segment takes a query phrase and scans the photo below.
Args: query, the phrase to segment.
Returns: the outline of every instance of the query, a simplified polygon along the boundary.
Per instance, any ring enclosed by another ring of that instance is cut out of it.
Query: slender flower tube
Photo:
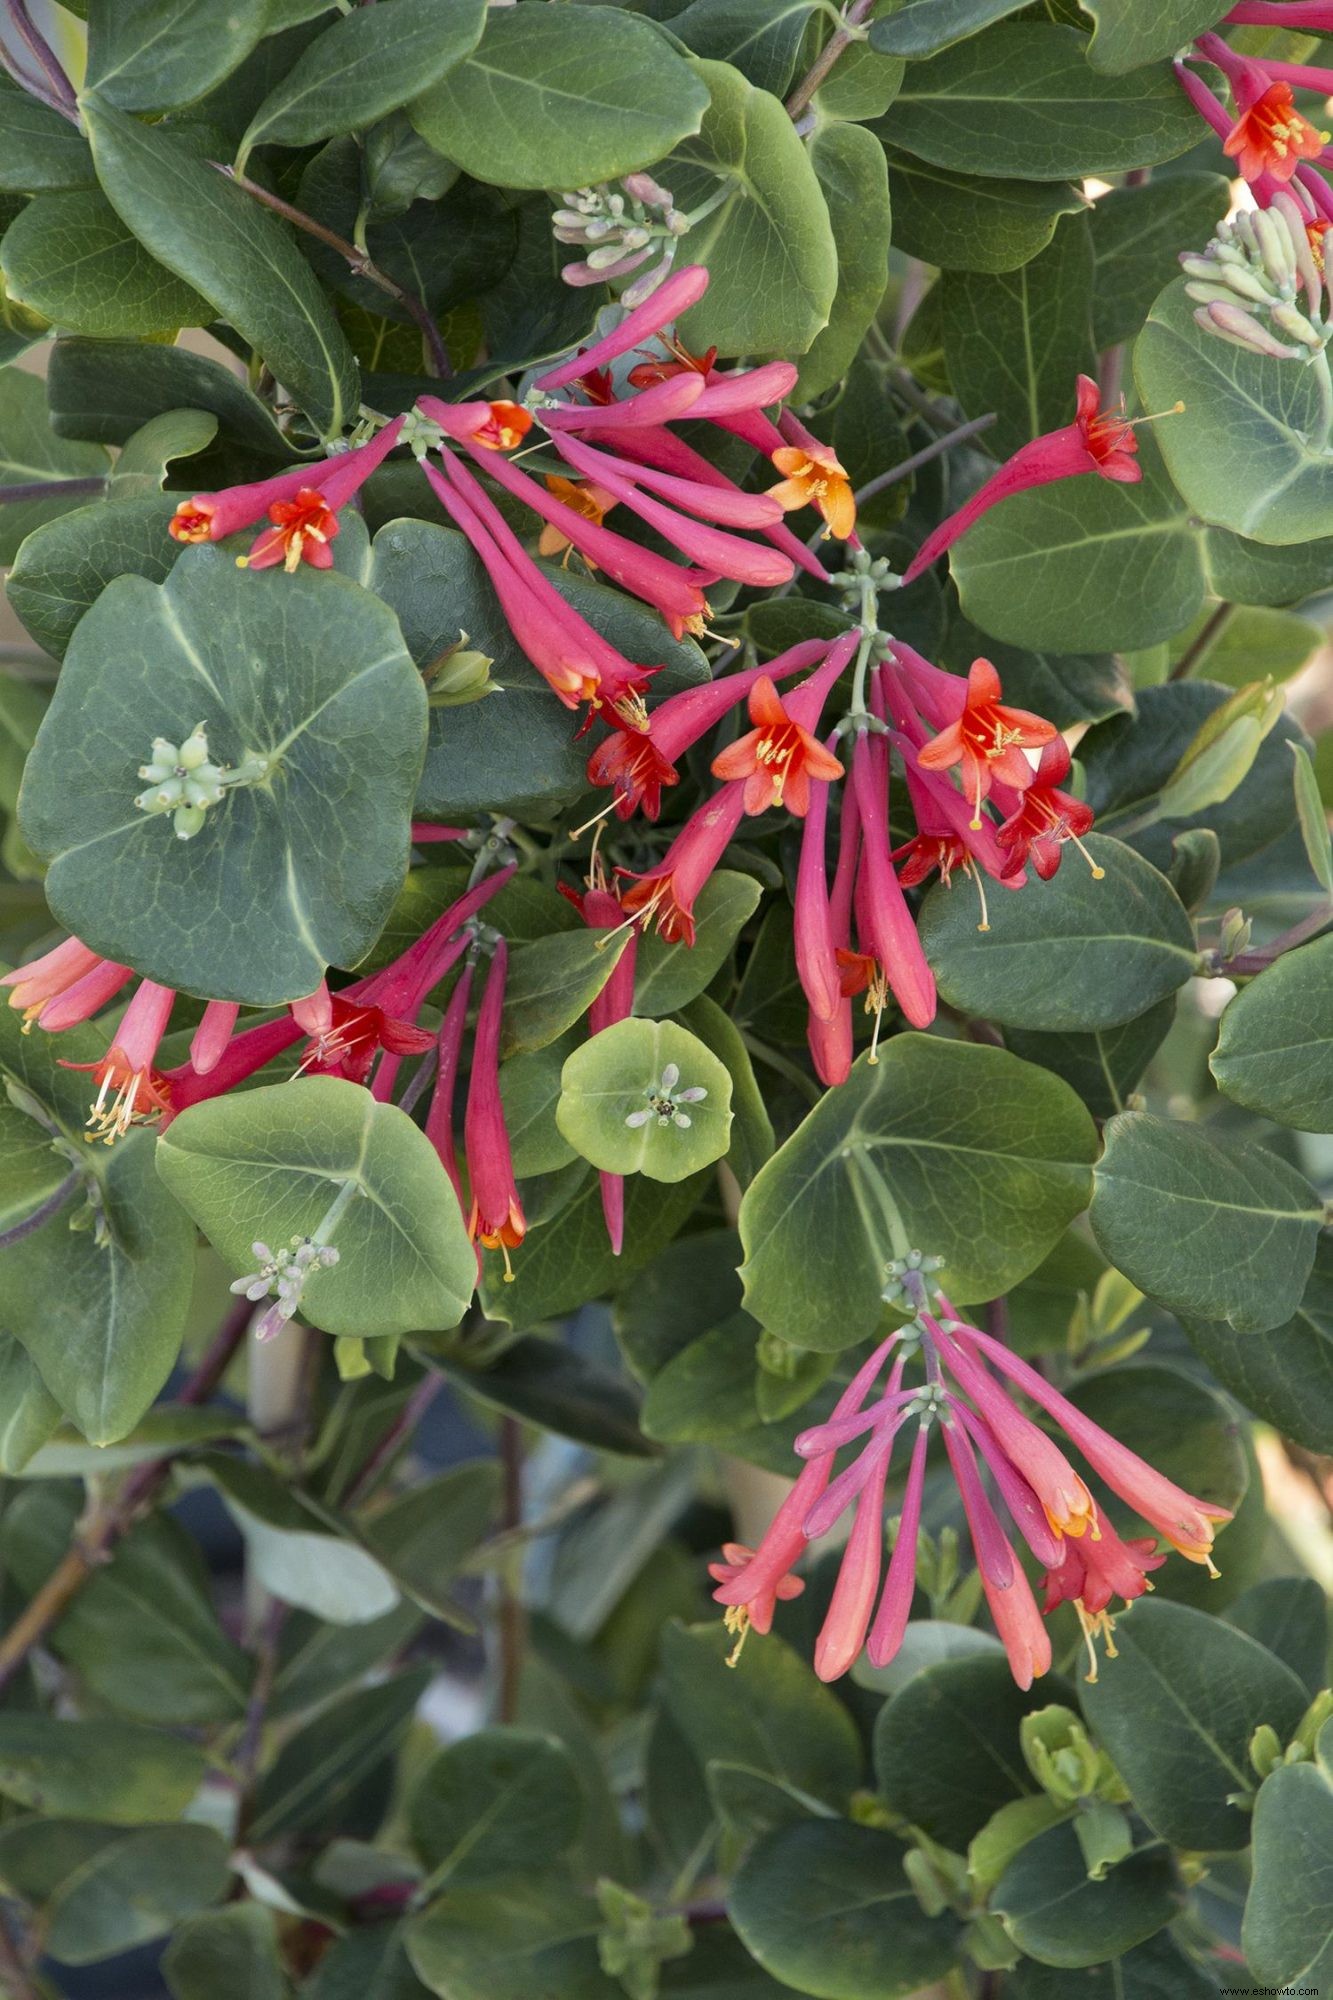
[[[1225,17],[1227,24],[1283,27],[1333,36],[1333,0],[1240,0]]]
[[[654,922],[665,941],[695,943],[693,905],[701,889],[717,867],[744,814],[744,785],[736,783],[727,785],[696,809],[681,829],[657,867],[634,879],[620,897],[625,913],[639,917],[645,926]]]
[[[633,1014],[638,942],[637,930],[633,926],[613,972],[589,1007],[589,1027],[593,1036]],[[625,913],[618,897],[604,884],[599,874],[582,895],[564,890],[590,928],[613,932],[624,927]],[[599,1174],[603,1213],[613,1254],[621,1255],[624,1232],[624,1176],[603,1170]]]
[[[838,1678],[854,1664],[866,1639],[879,1588],[884,1549],[883,1507],[895,1426],[867,1450],[868,1470],[827,1613],[816,1642],[813,1664],[818,1677],[826,1683]]]
[[[134,975],[131,969],[116,962],[99,958],[93,969],[55,993],[34,1015],[39,1025],[48,1032],[59,1032],[88,1021],[108,1003]]]
[[[916,1585],[916,1566],[929,1431],[928,1423],[920,1422],[904,1489],[903,1505],[882,1599],[867,1641],[867,1654],[872,1666],[883,1667],[896,1655],[905,1633]]]
[[[842,671],[858,637],[853,632],[831,649],[828,661],[811,679],[782,700],[769,676],[760,676],[749,693],[748,708],[753,727],[714,758],[710,769],[716,777],[743,783],[745,814],[753,816],[783,805],[796,817],[803,817],[809,808],[812,780],[831,781],[843,775],[843,763],[812,733],[827,694]]]
[[[852,954],[852,920],[856,879],[860,856],[861,833],[854,786],[842,787],[838,854],[829,895],[829,922],[840,979],[841,1001],[831,1016],[824,1018],[811,1009],[807,1024],[807,1041],[818,1077],[830,1089],[846,1081],[851,1069],[854,1043],[850,994],[861,989],[841,976]]]
[[[1007,1655],[1014,1680],[1020,1688],[1027,1689],[1035,1678],[1049,1671],[1052,1655],[1049,1635],[1031,1589],[980,1482],[970,1444],[960,1424],[953,1420],[943,1425],[946,1448],[958,1484],[988,1605]]]
[[[186,544],[218,541],[263,519],[274,507],[296,502],[302,492],[323,492],[336,477],[340,484],[333,491],[341,496],[327,503],[336,511],[394,447],[405,419],[400,417],[362,447],[333,454],[318,462],[307,463],[265,480],[234,486],[217,493],[198,494],[180,502],[167,529],[174,539]]]
[[[153,1065],[175,998],[175,991],[143,978],[122,1017],[113,1044],[104,1057],[92,1064],[62,1063],[62,1067],[91,1071],[99,1090],[88,1120],[89,1137],[111,1144],[134,1124],[155,1117],[168,1107],[166,1081]]]
[[[1113,1638],[1114,1620],[1108,1609],[1113,1595],[1129,1602],[1153,1588],[1147,1574],[1163,1565],[1167,1557],[1156,1552],[1153,1537],[1123,1540],[1103,1517],[1099,1539],[1086,1538],[1078,1544],[1063,1542],[1058,1562],[1048,1565],[1043,1580],[1044,1593],[1043,1610],[1048,1614],[1064,1601],[1072,1602],[1081,1625],[1091,1664],[1086,1679],[1093,1683],[1099,1677],[1095,1638],[1102,1637],[1108,1657],[1117,1657]]]
[[[546,406],[539,412],[543,426],[552,434],[612,434],[653,428],[685,417],[704,394],[704,379],[694,373],[676,376],[623,401],[588,404],[569,403]]]
[[[507,962],[507,945],[502,937],[495,946],[475,1030],[472,1065],[465,1111],[464,1141],[472,1198],[467,1229],[476,1244],[503,1252],[506,1283],[514,1279],[508,1251],[522,1242],[527,1227],[517,1189],[499,1085],[499,1045]]]
[[[473,962],[470,957],[463,966],[450,997],[437,1037],[437,1068],[425,1124],[425,1132],[446,1170],[462,1209],[463,1195],[453,1128],[453,1111],[464,1035],[473,977]]]
[[[642,305],[634,309],[607,334],[536,378],[537,388],[552,392],[575,382],[592,369],[601,369],[652,339],[704,296],[710,279],[706,266],[689,264],[676,271],[661,284]]]
[[[1051,1526],[1046,1511],[1029,1483],[1006,1453],[1001,1443],[982,1418],[970,1410],[958,1398],[950,1405],[983,1458],[1010,1515],[1035,1557],[1047,1568],[1059,1564],[1067,1544],[1062,1534]]]
[[[0,977],[0,988],[11,987],[8,1004],[23,1013],[26,1027],[31,1020],[39,1018],[44,1007],[58,995],[67,991],[104,962],[99,954],[72,936],[43,955]],[[121,968],[126,978],[131,977],[129,968]]]
[[[1060,1535],[1078,1538],[1097,1527],[1097,1507],[1086,1485],[1050,1437],[1020,1411],[971,1355],[958,1345],[933,1320],[928,1322],[938,1350],[955,1380],[971,1398],[1001,1450],[1039,1499],[1052,1529]]]
[[[260,569],[281,565],[292,574],[303,561],[318,569],[330,569],[333,559],[330,543],[339,534],[338,510],[349,502],[397,443],[407,417],[401,416],[389,423],[366,445],[335,460],[331,470],[322,473],[318,485],[306,485],[289,497],[268,506],[270,526],[259,535],[246,557],[238,558],[238,566]]]
[[[206,1075],[217,1066],[231,1038],[239,1013],[239,1003],[211,1001],[206,1004],[203,1016],[192,1038],[190,1046],[190,1062],[197,1074]]]
[[[692,481],[722,490],[738,490],[727,476],[669,431],[661,427],[642,427],[625,433],[616,439],[618,455]],[[817,580],[826,583],[830,580],[824,566],[782,519],[761,527],[766,539]],[[732,419],[717,420],[720,428],[729,429]],[[774,432],[774,447],[781,446],[781,436]],[[561,438],[556,438],[557,449],[561,448]],[[771,501],[772,496],[757,496]]]
[[[611,460],[611,469],[686,511],[710,522],[729,527],[764,529],[781,522],[783,513],[778,503],[766,494],[747,492],[721,475],[715,484],[622,457]],[[582,455],[584,465],[596,463],[597,456],[590,447],[583,446]],[[564,452],[572,440],[556,439],[557,449]]]
[[[1001,501],[1036,486],[1091,472],[1119,483],[1134,483],[1142,478],[1133,426],[1120,414],[1098,412],[1098,386],[1091,378],[1080,374],[1077,385],[1077,413],[1074,423],[1042,436],[1019,448],[975,494],[928,537],[904,573],[904,585],[909,584],[953,545],[986,512]]]
[[[924,956],[913,920],[890,860],[887,809],[887,747],[862,730],[857,736],[852,754],[852,777],[862,834],[861,862],[857,877],[857,918],[861,941],[873,954],[906,1017],[913,1027],[926,1028],[934,1018],[936,1006],[935,981]]]
[[[796,383],[799,371],[794,365],[784,362],[772,362],[753,368],[726,372],[710,371],[705,377],[705,391],[691,410],[692,417],[717,419],[759,410],[779,402],[788,395]]]
[[[824,1024],[831,1022],[844,1003],[837,961],[826,869],[826,829],[830,788],[828,780],[812,779],[809,786],[809,803],[803,829],[794,899],[793,945],[797,973],[812,1015]]]

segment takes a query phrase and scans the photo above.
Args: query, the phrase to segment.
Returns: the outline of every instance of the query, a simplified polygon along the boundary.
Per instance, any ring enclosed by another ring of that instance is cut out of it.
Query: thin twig
[[[1209,968],[1220,976],[1229,977],[1235,974],[1246,976],[1259,973],[1275,962],[1281,956],[1313,938],[1333,923],[1333,900],[1320,905],[1265,946],[1254,952],[1240,954],[1228,960],[1217,962]]]
[[[11,486],[0,487],[0,506],[55,499],[64,500],[83,496],[100,497],[106,489],[107,479],[99,475],[51,481],[34,481]]]
[[[342,256],[352,271],[394,299],[417,324],[427,344],[435,377],[448,379],[453,372],[448,350],[436,321],[424,302],[379,268],[368,255],[350,241],[227,164],[212,161],[211,166],[251,198]]]
[[[1187,678],[1234,615],[1235,606],[1224,601],[1215,608],[1181,657],[1170,670],[1169,679],[1175,681]]]
[[[256,1669],[241,1736],[232,1759],[233,1773],[239,1797],[234,1845],[241,1846],[244,1842],[253,1807],[253,1796],[263,1742],[263,1733],[277,1672],[280,1641],[289,1606],[279,1599],[270,1598],[262,1618],[256,1648]]]
[[[527,1632],[526,1614],[518,1592],[502,1572],[499,1581],[498,1635],[499,1660],[498,1721],[507,1725],[517,1720],[522,1671]],[[501,1532],[519,1529],[523,1520],[523,1441],[520,1420],[507,1415],[501,1419],[499,1437],[503,1482]]]
[[[12,1934],[4,1911],[0,1907],[0,1985],[7,1994],[12,1995],[12,2000],[40,2000],[39,1990],[33,1981],[25,1961]]]
[[[115,1500],[95,1511],[81,1526],[62,1560],[0,1642],[0,1694],[10,1684],[34,1647],[40,1644],[61,1618],[75,1596],[163,1486],[176,1454],[168,1453],[131,1473]],[[175,1400],[179,1405],[196,1406],[205,1403],[222,1380],[253,1318],[254,1306],[242,1298],[229,1311],[207,1351]]]
[[[40,1228],[64,1206],[81,1182],[82,1176],[77,1172],[72,1172],[48,1198],[24,1220],[0,1234],[0,1251],[9,1248]]]
[[[73,123],[79,123],[76,95],[68,77],[50,45],[31,19],[26,0],[5,0],[5,9],[10,24],[29,51],[45,77],[50,94],[42,93],[44,100]]]
[[[871,13],[876,0],[853,0],[844,13],[844,26],[836,29],[786,101],[786,108],[793,121],[800,119],[842,55],[859,37],[846,31],[858,27]]]
[[[899,464],[879,475],[855,491],[855,498],[858,505],[912,474],[948,451],[989,429],[997,420],[996,413],[986,413],[959,426],[925,446]]]
[[[445,1378],[432,1370],[420,1382],[407,1400],[398,1416],[378,1441],[342,1496],[340,1505],[350,1507],[362,1500],[373,1487],[380,1473],[407,1439],[412,1436],[431,1404],[444,1386]]]

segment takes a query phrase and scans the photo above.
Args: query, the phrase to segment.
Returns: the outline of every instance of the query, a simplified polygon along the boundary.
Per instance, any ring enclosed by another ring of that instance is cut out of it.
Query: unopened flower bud
[[[1329,337],[1329,331],[1320,332],[1315,329],[1299,308],[1292,304],[1282,303],[1272,307],[1271,320],[1276,327],[1314,352],[1322,351]]]
[[[1303,359],[1303,350],[1280,341],[1237,303],[1233,306],[1224,302],[1215,302],[1195,309],[1194,318],[1202,328],[1232,343],[1264,356],[1277,359]]]

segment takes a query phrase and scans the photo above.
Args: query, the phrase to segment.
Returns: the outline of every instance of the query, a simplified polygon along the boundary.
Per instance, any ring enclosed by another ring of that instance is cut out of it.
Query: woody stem
[[[343,257],[354,274],[363,278],[393,299],[408,313],[421,331],[432,361],[432,371],[440,380],[452,377],[453,369],[446,344],[434,317],[424,302],[379,268],[365,251],[228,164],[213,161],[208,163],[242,192]]]
[[[813,98],[845,51],[860,37],[846,31],[859,27],[871,13],[876,0],[852,0],[843,17],[844,25],[835,30],[785,103],[788,114],[795,122],[806,111]]]
[[[45,1639],[82,1587],[159,1491],[171,1469],[172,1455],[168,1453],[131,1473],[116,1499],[92,1513],[49,1578],[0,1641],[0,1694],[16,1676],[31,1651]],[[229,1310],[211,1344],[175,1401],[195,1407],[206,1402],[223,1378],[249,1326],[255,1308],[243,1298]]]
[[[37,64],[47,82],[40,90],[24,75],[11,57],[4,64],[24,89],[37,96],[73,123],[78,124],[77,99],[71,83],[54,52],[31,18],[26,0],[5,0],[5,11],[10,24]]]

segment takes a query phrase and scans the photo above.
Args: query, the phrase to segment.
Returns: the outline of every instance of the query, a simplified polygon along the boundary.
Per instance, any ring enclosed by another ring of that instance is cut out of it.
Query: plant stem
[[[29,1970],[11,1932],[5,1913],[0,1908],[0,1977],[6,1993],[12,1995],[12,2000],[40,2000],[39,1992],[30,1975]]]
[[[106,489],[107,480],[101,475],[50,481],[36,481],[0,487],[0,506],[53,499],[71,499],[82,496],[100,497]]]
[[[858,505],[912,474],[959,444],[964,443],[991,427],[996,420],[996,413],[987,413],[960,425],[936,439],[896,466],[875,477],[856,491],[855,496]]]
[[[289,1607],[279,1599],[270,1598],[262,1617],[257,1642],[257,1665],[241,1736],[232,1760],[239,1799],[234,1844],[238,1846],[244,1843],[253,1804],[253,1792],[259,1766],[264,1727],[276,1677],[280,1639]]]
[[[502,1569],[500,1576],[498,1620],[499,1660],[498,1721],[510,1725],[517,1719],[522,1668],[526,1642],[526,1615],[517,1589]],[[506,1415],[500,1420],[499,1441],[503,1478],[501,1532],[512,1532],[523,1525],[523,1449],[522,1426],[517,1418]]]
[[[365,1497],[376,1483],[378,1476],[404,1442],[411,1437],[430,1406],[444,1386],[445,1377],[431,1370],[417,1386],[394,1421],[383,1434],[351,1481],[340,1502],[345,1507],[353,1506]]]
[[[357,246],[231,166],[214,161],[209,164],[244,193],[342,256],[354,274],[363,278],[395,300],[416,323],[425,339],[435,377],[447,380],[454,370],[440,329],[425,303],[383,271]]]
[[[176,1454],[170,1452],[130,1473],[115,1500],[94,1510],[81,1526],[62,1560],[0,1642],[0,1694],[12,1682],[33,1648],[42,1642],[64,1613],[75,1596],[161,1489]],[[243,1298],[230,1308],[210,1346],[177,1397],[177,1404],[194,1407],[205,1403],[221,1381],[249,1327],[255,1307]]]
[[[858,27],[871,13],[876,0],[852,0],[844,15],[844,26],[835,30],[785,103],[788,114],[795,121],[801,117],[839,59],[858,37],[846,30]]]
[[[78,1172],[72,1172],[51,1195],[34,1210],[26,1219],[0,1234],[0,1250],[6,1249],[19,1242],[42,1226],[61,1209],[81,1183],[82,1177]]]
[[[78,124],[77,100],[72,86],[54,52],[31,18],[26,0],[5,0],[5,10],[11,26],[32,55],[46,79],[47,89],[39,93],[20,76],[17,80],[73,123]]]
[[[1268,945],[1254,952],[1242,954],[1211,967],[1217,976],[1229,977],[1236,973],[1245,976],[1260,973],[1288,951],[1308,941],[1333,923],[1333,902],[1325,902],[1276,938]]]
[[[1168,677],[1172,682],[1187,678],[1234,615],[1235,606],[1224,601],[1215,608],[1181,657],[1171,669]]]

